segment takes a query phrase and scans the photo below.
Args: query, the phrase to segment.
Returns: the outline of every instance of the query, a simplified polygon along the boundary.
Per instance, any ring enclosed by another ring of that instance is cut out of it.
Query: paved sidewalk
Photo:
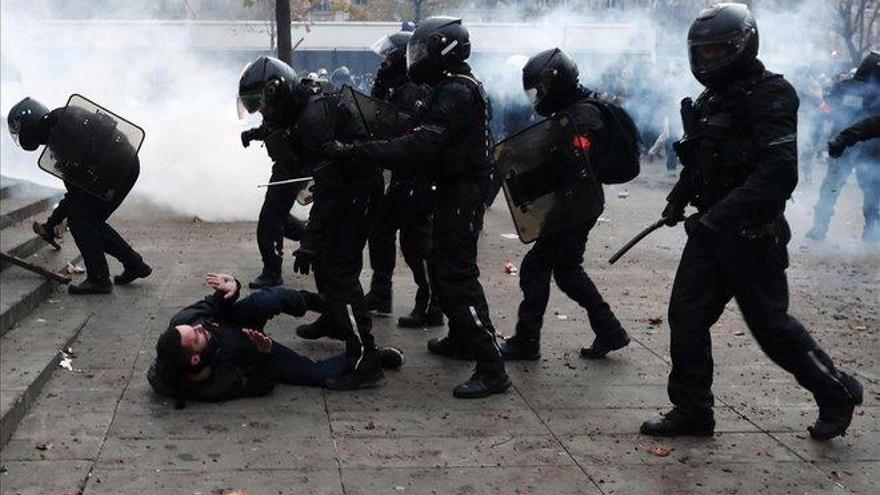
[[[58,369],[1,454],[1,494],[224,494],[237,489],[249,494],[557,494],[880,493],[880,349],[877,289],[880,284],[880,253],[853,254],[792,241],[792,310],[844,369],[856,371],[866,387],[866,401],[847,437],[826,443],[811,442],[805,429],[817,414],[810,397],[760,352],[732,304],[714,331],[718,433],[710,439],[653,439],[636,434],[640,423],[668,406],[665,384],[669,366],[665,308],[684,232],[663,229],[612,268],[604,260],[642,225],[652,221],[665,194],[662,187],[631,184],[627,200],[609,189],[606,219],[594,229],[587,254],[588,270],[634,338],[632,345],[602,362],[580,360],[577,350],[592,340],[585,314],[555,289],[545,321],[542,361],[508,365],[515,387],[507,394],[477,401],[454,400],[450,390],[470,374],[472,364],[440,359],[426,353],[425,341],[446,331],[399,330],[390,317],[373,320],[379,343],[398,346],[406,352],[407,364],[400,372],[389,372],[383,389],[342,393],[280,385],[271,396],[220,404],[193,404],[180,411],[151,393],[143,374],[153,357],[155,340],[175,310],[205,295],[201,277],[207,271],[229,271],[246,283],[260,270],[252,223],[198,224],[160,212],[143,213],[131,204],[115,222],[156,269],[151,278],[93,299],[95,313],[75,344],[74,372]],[[504,334],[512,333],[519,296],[518,279],[503,272],[506,259],[518,264],[528,247],[501,235],[513,232],[506,206],[499,202],[487,214],[480,261],[495,326]],[[304,342],[293,335],[297,320],[279,316],[266,328],[273,338],[309,355],[324,356],[339,352],[339,342]],[[401,258],[395,276],[394,314],[409,312],[414,286]],[[311,279],[291,275],[287,259],[286,283],[293,287],[313,287]],[[861,228],[855,201],[840,212]],[[807,229],[795,221],[796,233]]]

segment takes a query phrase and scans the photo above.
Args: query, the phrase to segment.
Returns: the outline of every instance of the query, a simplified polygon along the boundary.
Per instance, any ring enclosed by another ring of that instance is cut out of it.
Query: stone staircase
[[[86,303],[66,296],[66,287],[19,267],[3,263],[0,267],[0,418],[0,446],[5,445],[41,388],[59,362],[60,354],[76,337],[91,315]],[[81,263],[81,257],[69,234],[65,234],[62,249],[57,251],[36,236],[31,229],[32,221],[44,221],[62,196],[62,191],[42,187],[0,176],[0,247],[3,251],[56,271],[64,269],[68,263]]]

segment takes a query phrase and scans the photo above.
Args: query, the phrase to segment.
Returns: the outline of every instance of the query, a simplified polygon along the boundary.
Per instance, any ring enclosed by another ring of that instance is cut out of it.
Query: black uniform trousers
[[[477,265],[477,245],[483,222],[484,207],[482,190],[476,182],[463,181],[446,184],[438,184],[436,203],[433,216],[433,227],[430,260],[436,274],[436,285],[440,304],[449,321],[449,337],[456,344],[473,350],[476,358],[478,371],[495,372],[503,370],[503,362],[495,337],[495,330],[490,318],[487,301],[479,279],[479,269]]]
[[[839,380],[839,373],[832,362],[798,321],[788,314],[789,297],[785,270],[788,265],[787,243],[790,236],[787,232],[778,239],[747,240],[734,231],[722,234],[690,236],[686,243],[674,282],[669,309],[672,369],[669,377],[668,394],[676,409],[694,421],[711,422],[714,399],[712,392],[713,368],[710,328],[720,317],[730,299],[735,299],[749,329],[764,352],[778,365],[793,375],[802,386],[811,391],[819,404],[840,400],[845,392]]]
[[[340,331],[346,346],[346,355],[352,368],[357,369],[365,359],[375,354],[376,346],[371,330],[371,321],[364,299],[364,294],[359,278],[363,265],[363,251],[366,245],[369,226],[368,220],[370,200],[375,193],[365,190],[319,199],[329,203],[321,206],[326,212],[326,222],[322,222],[322,241],[314,262],[314,272],[317,289],[324,299],[326,308],[321,317],[329,319],[328,323]]]
[[[555,279],[557,286],[569,297],[587,311],[591,326],[598,337],[605,342],[612,342],[619,338],[623,329],[613,312],[583,268],[583,257],[589,232],[595,224],[595,220],[571,227],[552,235],[542,237],[536,241],[523,259],[520,274],[520,286],[523,293],[523,299],[519,307],[516,337],[529,339],[538,338],[549,299],[551,276]]]
[[[133,268],[143,263],[143,259],[116,230],[107,223],[110,216],[117,209],[133,187],[139,175],[139,164],[135,164],[132,176],[128,179],[115,200],[108,202],[66,183],[67,191],[60,203],[50,216],[47,222],[53,228],[67,218],[68,226],[74,241],[82,256],[88,279],[98,283],[109,283],[110,275],[105,253],[117,259],[126,268]]]
[[[378,198],[377,204],[372,213],[369,240],[369,254],[370,264],[373,271],[370,289],[371,294],[380,299],[390,299],[392,292],[392,277],[396,259],[396,240],[398,230],[400,233],[400,246],[405,261],[412,273],[417,286],[416,301],[416,310],[425,311],[437,306],[437,298],[427,260],[431,241],[430,194],[428,183],[416,185],[412,182],[392,182],[387,191]]]
[[[280,274],[282,270],[283,242],[284,237],[298,241],[302,239],[305,229],[305,223],[292,216],[290,212],[300,191],[307,185],[306,181],[267,187],[257,226],[257,241],[263,264],[263,271],[267,273]],[[273,167],[270,182],[281,181],[296,178],[295,174],[291,172],[283,165],[276,163]]]

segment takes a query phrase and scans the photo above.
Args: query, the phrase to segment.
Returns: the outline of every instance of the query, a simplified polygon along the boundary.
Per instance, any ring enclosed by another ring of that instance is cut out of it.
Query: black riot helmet
[[[415,83],[436,83],[443,73],[455,67],[463,62],[470,56],[471,48],[467,29],[463,26],[461,18],[445,17],[441,16],[427,18],[418,25],[407,44],[406,60],[408,74]]]
[[[39,137],[39,121],[50,112],[48,108],[38,101],[29,97],[26,97],[15,105],[10,110],[7,117],[7,121],[10,133],[14,141],[24,149],[28,151],[33,151],[37,149],[41,143]]]
[[[539,53],[531,57],[522,69],[523,87],[531,103],[539,115],[549,116],[561,110],[567,105],[569,97],[578,85],[579,72],[576,63],[564,52],[558,48],[553,48]]]
[[[870,51],[863,59],[852,78],[856,80],[868,83],[880,83],[880,52],[874,51]]]
[[[292,67],[277,58],[266,56],[261,56],[245,67],[241,75],[239,83],[238,106],[240,119],[247,114],[251,114],[267,106],[280,106],[294,94],[299,81],[297,74]]]
[[[697,80],[705,86],[720,86],[736,79],[748,70],[757,57],[759,45],[758,29],[754,17],[746,5],[735,3],[719,3],[704,9],[692,24],[688,34],[688,42],[691,71]]]

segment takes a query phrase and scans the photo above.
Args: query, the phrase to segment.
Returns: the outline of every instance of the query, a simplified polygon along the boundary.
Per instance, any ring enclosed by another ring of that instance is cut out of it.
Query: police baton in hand
[[[667,224],[667,218],[661,218],[661,219],[645,228],[629,241],[610,258],[609,259],[609,264],[613,264],[617,261],[632,248],[651,233]]]

